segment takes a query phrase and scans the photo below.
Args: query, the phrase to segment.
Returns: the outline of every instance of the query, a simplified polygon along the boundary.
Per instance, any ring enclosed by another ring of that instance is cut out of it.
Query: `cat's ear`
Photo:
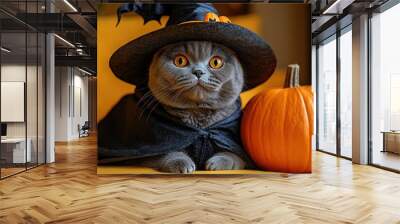
[[[122,4],[117,10],[117,22],[116,26],[118,26],[121,20],[122,15],[126,13],[133,12],[135,12],[141,16],[144,20],[144,24],[152,20],[156,20],[157,21],[161,24],[161,18],[163,15],[167,15],[168,8],[166,5],[158,3],[153,4],[133,3],[125,3],[127,4]]]

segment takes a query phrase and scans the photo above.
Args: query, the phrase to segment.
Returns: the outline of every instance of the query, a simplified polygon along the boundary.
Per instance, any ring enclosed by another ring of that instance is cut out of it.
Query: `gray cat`
[[[165,46],[155,54],[150,65],[148,86],[155,97],[168,113],[178,118],[189,126],[204,128],[208,127],[215,123],[224,119],[233,113],[237,108],[235,102],[238,98],[243,86],[243,69],[238,59],[233,51],[219,44],[205,41],[190,41]],[[168,154],[157,158],[145,159],[141,164],[143,165],[155,168],[165,172],[182,173],[191,173],[196,170],[196,165],[187,152],[179,151],[181,152],[172,152]],[[226,170],[243,169],[246,165],[243,159],[230,152],[225,151],[215,153],[212,157],[208,159],[205,165],[205,170]]]

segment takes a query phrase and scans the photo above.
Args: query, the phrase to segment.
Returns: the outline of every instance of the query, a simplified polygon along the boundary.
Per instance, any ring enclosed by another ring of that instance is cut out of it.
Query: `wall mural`
[[[311,172],[311,137],[313,133],[313,98],[310,85],[310,11],[308,5],[272,4],[209,4],[201,3],[179,4],[152,4],[131,3],[127,4],[102,4],[99,9],[98,24],[98,120],[98,174],[155,173],[174,173],[183,174],[200,173],[215,174],[264,173],[268,171],[303,173]]]

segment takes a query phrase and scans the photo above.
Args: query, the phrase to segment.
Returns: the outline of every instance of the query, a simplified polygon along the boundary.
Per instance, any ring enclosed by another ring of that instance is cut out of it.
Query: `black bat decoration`
[[[152,20],[157,20],[161,25],[161,18],[163,15],[170,16],[167,25],[171,25],[176,24],[190,20],[204,20],[204,15],[208,12],[212,12],[218,14],[216,10],[211,4],[207,3],[192,3],[170,4],[163,4],[159,3],[145,4],[138,2],[133,3],[127,3],[120,6],[117,11],[118,20],[117,23],[117,27],[120,22],[123,14],[131,12],[135,12],[141,16],[142,16],[144,20],[144,24]]]
[[[163,5],[159,3],[150,4],[136,3],[126,3],[119,7],[117,11],[118,20],[116,26],[120,23],[122,15],[126,13],[133,12],[135,12],[144,18],[144,24],[152,20],[156,20],[157,21],[161,24],[161,17],[166,14],[166,7]]]

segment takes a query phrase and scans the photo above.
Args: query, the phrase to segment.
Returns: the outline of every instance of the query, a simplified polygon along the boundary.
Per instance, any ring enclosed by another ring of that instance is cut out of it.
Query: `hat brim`
[[[161,48],[167,45],[179,42],[188,41],[208,41],[221,44],[233,50],[237,55],[243,67],[245,76],[244,78],[245,82],[244,90],[250,89],[266,81],[271,76],[275,69],[277,61],[274,53],[271,47],[263,39],[253,32],[241,26],[229,23],[213,22],[215,23],[205,22],[195,22],[169,26],[162,29],[144,35],[126,44],[120,48],[111,56],[110,62],[110,67],[114,74],[120,79],[129,83],[139,86],[147,85],[148,77],[148,71],[153,55]]]

